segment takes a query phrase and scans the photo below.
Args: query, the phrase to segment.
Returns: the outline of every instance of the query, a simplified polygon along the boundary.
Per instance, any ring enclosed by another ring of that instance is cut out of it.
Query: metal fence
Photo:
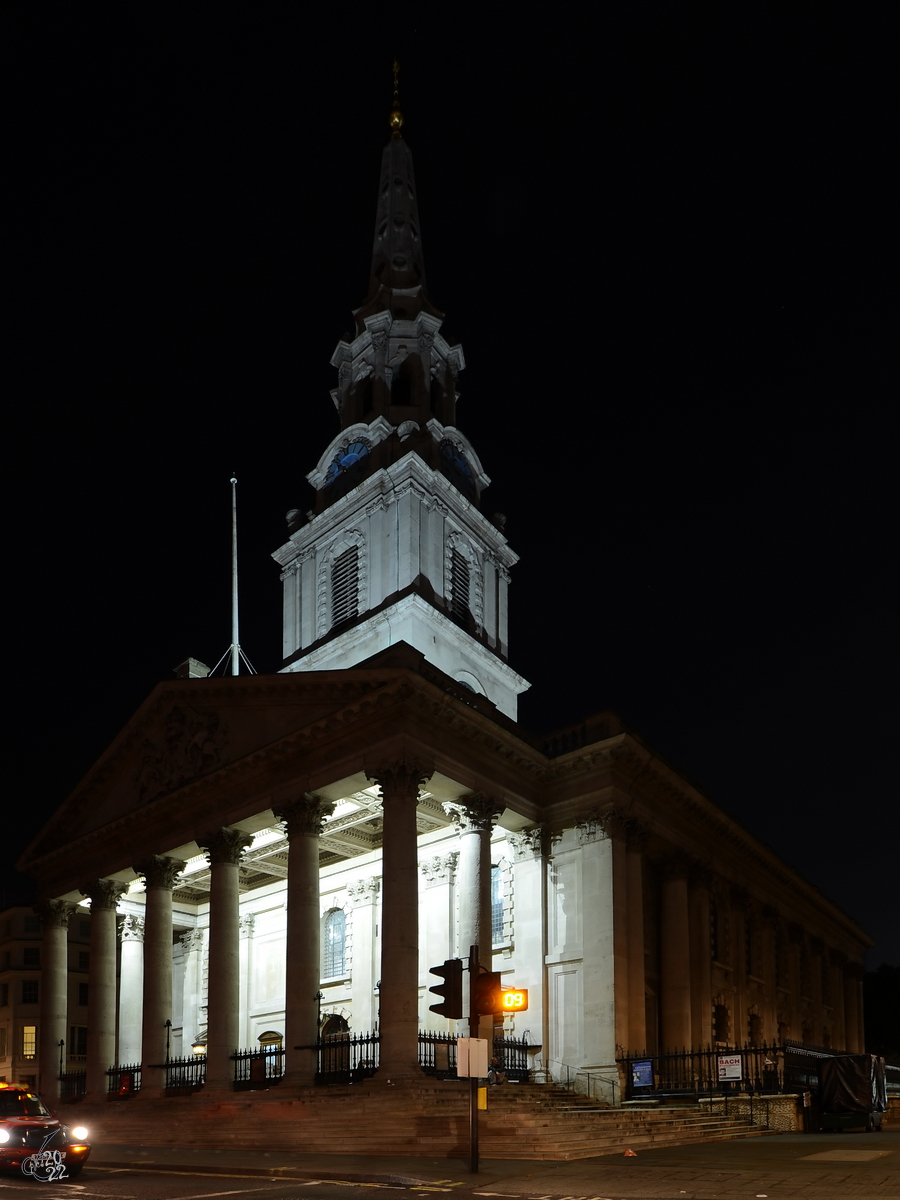
[[[527,1082],[529,1078],[528,1045],[523,1039],[506,1038],[493,1038],[493,1055],[498,1061],[499,1065],[505,1072],[508,1081]]]
[[[456,1078],[457,1058],[457,1039],[455,1035],[426,1032],[420,1032],[418,1036],[418,1062],[424,1073],[443,1078]]]
[[[317,1066],[315,1082],[321,1084],[348,1083],[360,1081],[374,1074],[377,1069],[379,1058],[379,1036],[372,1033],[356,1034],[345,1031],[320,1038],[314,1048],[317,1053]]]
[[[86,1071],[70,1071],[59,1074],[58,1078],[60,1082],[60,1099],[67,1100],[72,1100],[84,1095],[86,1091]]]
[[[664,1054],[630,1053],[616,1061],[623,1066],[626,1082],[625,1099],[638,1099],[643,1096],[663,1094],[674,1095],[789,1093],[816,1090],[818,1086],[818,1064],[824,1058],[834,1057],[835,1051],[788,1042],[769,1045],[765,1042],[760,1045],[720,1046],[669,1052]]]
[[[130,1098],[136,1094],[141,1088],[141,1064],[131,1064],[117,1065],[107,1070],[108,1082],[108,1099],[122,1100]]]
[[[202,1088],[205,1082],[206,1066],[206,1055],[192,1055],[183,1057],[169,1058],[163,1063],[149,1065],[165,1071],[165,1096],[188,1095]]]
[[[264,1050],[240,1050],[231,1055],[234,1064],[234,1090],[250,1090],[263,1089],[279,1084],[284,1073],[284,1050],[280,1046]]]

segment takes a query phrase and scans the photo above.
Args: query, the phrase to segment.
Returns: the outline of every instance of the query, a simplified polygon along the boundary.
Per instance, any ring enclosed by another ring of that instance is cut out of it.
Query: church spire
[[[403,118],[399,103],[398,80],[399,64],[395,59],[393,103],[390,118],[391,138],[383,151],[380,178],[370,279],[367,301],[371,301],[381,288],[406,290],[417,288],[425,291],[425,276],[415,184],[411,153],[401,134]]]

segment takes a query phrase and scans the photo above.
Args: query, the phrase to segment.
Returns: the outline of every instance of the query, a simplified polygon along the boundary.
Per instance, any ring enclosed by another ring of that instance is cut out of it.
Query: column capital
[[[144,877],[145,888],[158,888],[172,890],[176,881],[186,865],[184,861],[175,859],[164,855],[153,855],[134,864],[133,868],[136,873]]]
[[[326,820],[331,814],[336,806],[335,802],[324,799],[312,793],[303,793],[298,799],[280,805],[273,810],[276,817],[285,823],[288,838],[305,835],[310,836],[320,836]]]
[[[538,825],[529,829],[507,834],[507,841],[512,850],[514,862],[521,862],[541,858],[544,853],[544,843],[545,825]]]
[[[650,826],[645,822],[635,817],[625,819],[624,834],[628,849],[640,852],[645,850],[650,838]]]
[[[144,938],[144,926],[145,922],[143,917],[132,915],[130,914],[125,916],[120,928],[120,938],[122,942],[130,941],[143,943]]]
[[[70,902],[58,899],[49,899],[38,902],[33,906],[33,910],[39,917],[43,928],[68,928],[70,917],[76,906]]]
[[[352,907],[360,907],[364,905],[370,905],[376,902],[381,886],[381,876],[373,876],[366,879],[355,881],[347,884],[347,891]]]
[[[255,923],[255,914],[250,913],[239,916],[239,936],[242,938],[250,938],[253,936]]]
[[[446,802],[442,806],[457,828],[459,833],[478,832],[489,832],[505,807],[493,798],[480,791],[461,798],[455,802]]]
[[[433,773],[434,767],[415,757],[398,756],[396,759],[390,760],[370,769],[366,767],[366,775],[381,788],[383,802],[388,796],[413,792],[417,797],[419,787],[427,781]]]
[[[420,863],[420,869],[426,880],[426,886],[430,887],[453,881],[455,877],[460,854],[454,851],[441,856],[436,856]]]
[[[188,954],[202,949],[203,941],[203,931],[199,928],[193,928],[182,934],[179,939],[182,945],[184,954]]]
[[[128,884],[119,881],[107,879],[98,879],[83,883],[79,888],[82,894],[90,898],[92,911],[99,910],[115,910],[118,902],[122,895],[128,891]]]
[[[203,835],[197,839],[199,847],[206,852],[210,865],[226,864],[239,865],[244,851],[253,841],[253,836],[237,829],[224,827]]]

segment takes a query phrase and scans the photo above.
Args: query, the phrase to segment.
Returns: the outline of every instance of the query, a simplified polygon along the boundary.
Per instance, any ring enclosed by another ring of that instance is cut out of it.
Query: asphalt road
[[[483,1160],[478,1177],[469,1176],[462,1161],[419,1158],[342,1158],[338,1156],[167,1149],[160,1147],[107,1147],[95,1149],[95,1159],[76,1180],[40,1183],[10,1172],[0,1178],[0,1198],[46,1200],[217,1200],[224,1197],[285,1200],[374,1200],[377,1194],[406,1193],[408,1200],[437,1200],[457,1193],[473,1200],[740,1200],[806,1198],[815,1200],[900,1200],[900,1130],[879,1134],[782,1136],[641,1151],[636,1157],[605,1156],[565,1163]],[[294,1178],[266,1178],[284,1171]]]

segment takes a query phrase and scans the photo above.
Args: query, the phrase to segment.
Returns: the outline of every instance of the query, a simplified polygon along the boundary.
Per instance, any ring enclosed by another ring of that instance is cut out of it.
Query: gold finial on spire
[[[398,85],[399,63],[395,57],[393,64],[394,85],[392,109],[390,116],[390,125],[393,137],[401,137],[400,130],[403,123],[403,117],[399,104]]]

